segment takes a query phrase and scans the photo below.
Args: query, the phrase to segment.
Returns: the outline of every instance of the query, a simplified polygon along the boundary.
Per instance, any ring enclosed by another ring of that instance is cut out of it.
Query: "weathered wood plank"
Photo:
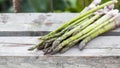
[[[120,37],[120,36],[108,36],[110,37],[105,36],[101,36],[96,38],[95,39],[88,43],[86,48],[89,49],[89,48],[92,49],[102,49],[102,48],[104,49],[109,48],[107,49],[113,48],[117,49],[118,48],[119,50],[120,46],[120,39],[119,41]],[[14,47],[16,44],[16,48],[18,44],[19,47],[21,44],[21,47],[25,45],[31,45],[29,46],[36,45],[38,42],[39,44],[38,37],[0,37],[0,47]]]
[[[74,14],[64,14],[63,12],[64,16],[60,14],[55,14],[47,13],[49,14],[45,13],[47,14],[42,13],[38,14],[40,13],[35,14],[37,13],[26,14],[22,13],[24,14],[1,14],[0,17],[1,15],[0,25],[1,23],[0,27],[1,25],[0,30],[3,31],[39,31],[37,30],[42,31],[47,31],[45,30],[50,31],[52,31],[53,30],[62,24],[66,21],[70,19],[76,15],[77,14],[72,15]],[[9,28],[6,27],[10,26],[9,27]],[[67,16],[69,17],[66,17]],[[60,18],[57,18],[58,17]],[[3,24],[5,25],[2,25]]]
[[[83,57],[100,57],[115,56],[120,56],[120,49],[86,49],[82,51],[78,51],[80,50],[76,48],[72,48],[72,49],[62,54],[51,55],[54,57],[55,56],[74,56],[78,57],[76,56]],[[0,50],[0,56],[44,56],[42,51],[37,51],[39,52],[34,51],[30,52],[32,51],[27,51],[27,49],[31,46],[26,46],[22,47],[1,47]]]
[[[48,57],[46,56],[42,57],[38,57],[38,58],[30,56],[31,57],[0,57],[0,67],[3,68],[49,68],[47,67],[52,68],[119,68],[120,66],[120,58],[118,57],[119,58],[113,57],[101,57],[103,58],[99,57],[97,57],[91,58],[93,57],[88,58],[82,57],[72,57],[74,56],[70,57],[65,57],[67,56],[63,57]]]
[[[29,13],[27,14],[23,13],[17,14],[13,14],[7,13],[9,14],[0,14],[0,31],[51,31],[55,29],[61,25],[65,22],[74,17],[78,14],[76,13]],[[120,32],[120,29],[116,29],[118,30],[114,30],[111,32]]]
[[[80,51],[79,50],[79,49],[75,47],[63,54],[58,54],[55,56],[120,56],[120,51],[119,53],[120,49],[120,36],[110,36],[108,37],[103,36],[99,37],[93,40],[89,43],[88,44],[86,48],[84,49],[86,50]],[[40,52],[31,52],[27,51],[28,48],[32,46],[33,46],[38,43],[38,42],[37,38],[39,37],[1,37],[0,40],[0,56],[34,56],[38,55],[43,56],[43,54],[40,50]]]
[[[34,45],[38,43],[38,37],[0,37],[0,44],[13,44],[11,43],[16,44],[30,44]]]
[[[86,48],[100,48],[98,49],[104,48],[102,49],[109,48],[120,48],[120,39],[119,41],[120,37],[120,36],[111,36],[107,37],[105,36],[101,36],[96,38],[95,39],[88,43]],[[7,44],[5,45],[0,45],[3,47],[8,45],[9,47],[13,45],[13,46],[18,44],[19,45],[26,45],[24,44],[29,45],[36,45],[38,42],[39,44],[38,37],[0,37],[0,44]]]

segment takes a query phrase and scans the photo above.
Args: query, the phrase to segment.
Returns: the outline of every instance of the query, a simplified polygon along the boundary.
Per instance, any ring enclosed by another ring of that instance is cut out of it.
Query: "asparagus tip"
[[[44,55],[47,55],[49,53],[44,52]]]
[[[81,51],[82,51],[86,45],[85,42],[81,42],[79,45],[80,52]]]
[[[58,52],[56,52],[54,51],[48,54],[53,55],[57,53]]]
[[[32,51],[36,48],[32,47],[28,49],[28,51]]]

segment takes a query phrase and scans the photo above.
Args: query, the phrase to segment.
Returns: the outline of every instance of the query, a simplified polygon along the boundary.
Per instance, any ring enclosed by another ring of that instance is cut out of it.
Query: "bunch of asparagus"
[[[119,23],[120,16],[119,11],[116,9],[112,9],[114,8],[114,4],[118,2],[116,0],[112,0],[108,2],[101,5],[98,4],[102,1],[100,0],[94,0],[91,4],[80,12],[79,15],[65,23],[57,29],[53,31],[46,35],[39,38],[40,39],[40,43],[39,44],[35,46],[30,48],[29,50],[33,50],[35,49],[39,50],[43,50],[44,54],[48,54],[52,55],[58,53],[63,53],[65,52],[74,46],[78,44],[79,44],[79,49],[81,50],[85,47],[87,43],[99,35],[100,35],[106,32],[118,27],[119,25],[120,27],[120,21]]]

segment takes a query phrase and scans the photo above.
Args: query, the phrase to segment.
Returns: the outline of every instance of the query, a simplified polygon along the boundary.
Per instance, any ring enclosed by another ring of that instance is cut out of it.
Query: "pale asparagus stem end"
[[[116,17],[115,22],[120,22],[120,14],[119,12],[118,17]]]
[[[116,28],[120,27],[120,12],[115,19],[115,24]]]
[[[89,10],[95,7],[102,2],[100,1],[102,0],[94,0],[87,8],[87,10]]]
[[[91,3],[97,5],[101,3],[101,0],[95,0]]]
[[[113,10],[114,8],[114,4],[110,4],[112,5],[106,6],[105,5],[104,9],[109,10]]]
[[[114,10],[110,10],[112,11],[108,12],[109,15],[114,16],[118,14],[119,12],[120,11],[116,9]]]

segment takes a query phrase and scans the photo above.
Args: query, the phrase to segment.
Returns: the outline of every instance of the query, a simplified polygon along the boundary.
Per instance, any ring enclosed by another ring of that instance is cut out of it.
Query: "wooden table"
[[[65,22],[77,15],[77,13],[27,13],[11,14],[7,13],[9,14],[0,14],[0,68],[49,68],[47,67],[52,68],[119,68],[120,66],[120,29],[117,29],[110,32],[104,34],[100,36],[88,43],[87,47],[82,51],[79,51],[79,49],[75,47],[63,54],[58,54],[51,56],[44,56],[42,51],[37,52],[35,51],[29,52],[31,51],[27,51],[28,48],[37,44],[38,42],[38,37],[46,34],[55,29]]]

